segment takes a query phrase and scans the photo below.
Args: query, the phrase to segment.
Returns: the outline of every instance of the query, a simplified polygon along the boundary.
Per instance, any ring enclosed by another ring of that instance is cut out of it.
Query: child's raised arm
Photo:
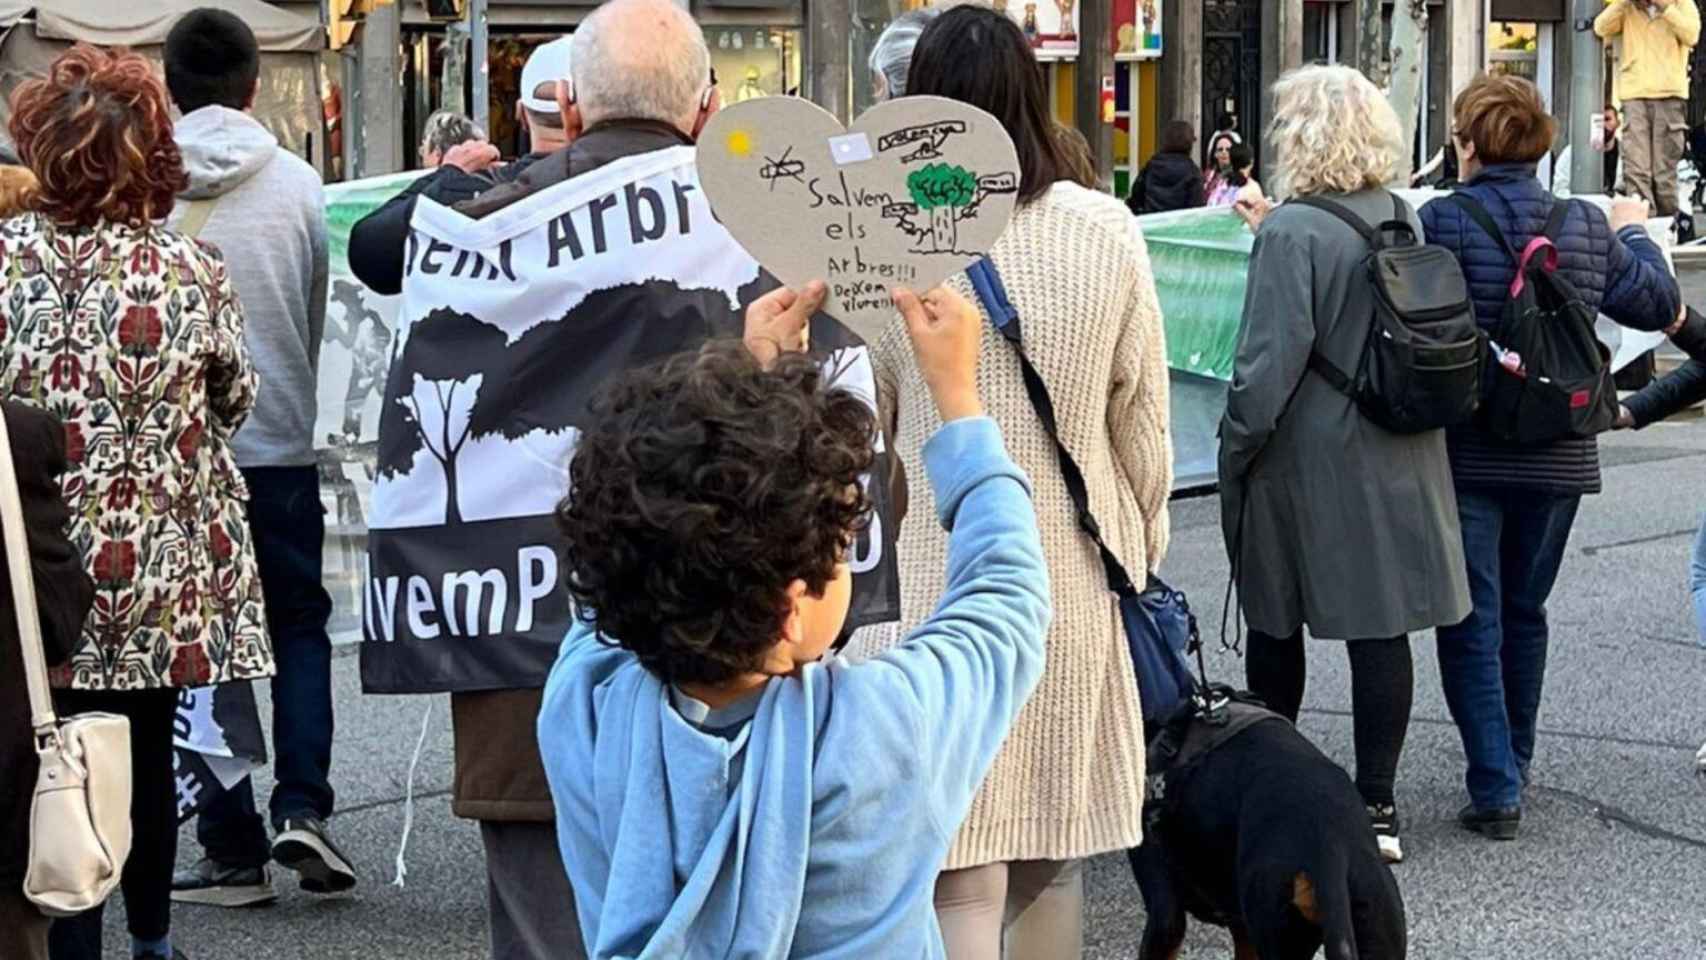
[[[1017,714],[1040,680],[1050,608],[1050,589],[1027,479],[1006,453],[998,425],[983,414],[976,390],[975,371],[983,323],[976,309],[948,290],[937,290],[921,301],[906,291],[897,291],[896,302],[906,319],[922,376],[932,393],[945,424],[925,446],[924,457],[942,524],[950,531],[945,591],[934,613],[900,646],[877,659],[874,668],[897,670],[901,687],[916,701],[916,742],[936,824],[947,835],[956,830]]]

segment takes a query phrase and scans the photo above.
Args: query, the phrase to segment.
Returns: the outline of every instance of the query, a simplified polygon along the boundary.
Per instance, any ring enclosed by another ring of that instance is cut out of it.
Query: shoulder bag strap
[[[1521,258],[1485,207],[1473,197],[1463,192],[1454,192],[1446,198],[1465,212],[1509,257],[1513,263],[1520,263]]]
[[[1296,197],[1288,202],[1324,211],[1336,217],[1348,225],[1367,241],[1372,248],[1378,246],[1378,237],[1376,229],[1343,205],[1319,196]],[[1402,206],[1400,200],[1399,207],[1401,217]]]
[[[1020,363],[1025,389],[1046,433],[1054,444],[1064,482],[1075,509],[1078,525],[1096,546],[1110,590],[1123,595],[1137,589],[1124,566],[1105,543],[1099,525],[1090,510],[1086,480],[1080,468],[1060,438],[1052,399],[1040,375],[1024,350],[1019,315],[1008,298],[999,274],[991,261],[985,258],[969,266],[967,272],[979,299],[1002,335],[1014,349]]]
[[[177,232],[195,240],[205,227],[218,201],[217,197],[186,202],[184,214],[177,227]]]
[[[1324,211],[1338,218],[1358,233],[1368,243],[1371,253],[1379,250],[1381,245],[1377,229],[1363,220],[1345,206],[1318,196],[1292,198],[1288,202]],[[1307,363],[1308,369],[1325,379],[1337,392],[1355,399],[1355,383],[1351,377],[1323,355],[1312,345]],[[1402,201],[1394,195],[1395,205],[1402,217]]]
[[[3,531],[20,645],[28,693],[32,727],[38,737],[51,734],[57,723],[50,694],[23,514],[8,431],[4,415],[0,412],[0,525]]]
[[[1560,238],[1561,232],[1569,211],[1574,201],[1566,200],[1554,204],[1541,234],[1556,244]]]

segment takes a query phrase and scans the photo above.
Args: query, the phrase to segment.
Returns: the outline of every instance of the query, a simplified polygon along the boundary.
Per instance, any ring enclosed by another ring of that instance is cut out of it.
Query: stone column
[[[1111,176],[1114,126],[1103,122],[1101,100],[1103,80],[1114,77],[1113,46],[1110,35],[1112,19],[1111,3],[1107,0],[1078,0],[1080,11],[1079,22],[1080,44],[1076,73],[1075,106],[1076,126],[1089,142],[1099,178],[1106,179]]]
[[[851,0],[807,0],[806,13],[807,24],[805,57],[810,99],[846,123],[851,123],[851,93],[850,54],[853,11]]]
[[[1270,123],[1274,114],[1273,86],[1282,74],[1302,65],[1302,34],[1303,0],[1266,0],[1263,5],[1262,42],[1261,58],[1262,70],[1261,117],[1264,126]],[[1281,161],[1278,149],[1267,137],[1266,129],[1246,131],[1249,137],[1263,137],[1262,163],[1265,169],[1273,171]]]
[[[1203,123],[1213,123],[1213,118],[1202,117],[1202,70],[1203,24],[1201,3],[1173,1],[1165,4],[1162,11],[1163,31],[1163,52],[1159,66],[1159,120],[1162,125],[1174,120],[1183,120],[1190,123],[1200,139],[1208,136]]]
[[[1486,54],[1486,5],[1484,0],[1447,0],[1447,26],[1450,48],[1448,97],[1452,99],[1468,84],[1473,77],[1484,69]]]
[[[360,36],[359,58],[354,69],[346,70],[349,81],[344,102],[345,147],[349,160],[346,165],[352,179],[396,172],[403,169],[405,155],[402,131],[404,111],[400,55],[400,12],[397,6],[388,4],[376,8],[363,19]]]

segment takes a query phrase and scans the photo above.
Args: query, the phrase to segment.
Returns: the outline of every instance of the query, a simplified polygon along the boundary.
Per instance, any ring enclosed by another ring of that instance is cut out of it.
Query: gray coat
[[[1237,577],[1250,629],[1284,637],[1306,624],[1315,637],[1339,639],[1384,638],[1462,621],[1471,610],[1455,496],[1443,430],[1407,436],[1389,433],[1359,414],[1355,404],[1306,367],[1313,347],[1344,371],[1355,371],[1370,328],[1375,294],[1363,264],[1369,250],[1362,238],[1325,211],[1289,204],[1272,211],[1257,235],[1251,260],[1240,342],[1222,428],[1219,469],[1224,532],[1231,552],[1242,537]],[[1392,198],[1381,190],[1334,198],[1372,224],[1392,218]]]

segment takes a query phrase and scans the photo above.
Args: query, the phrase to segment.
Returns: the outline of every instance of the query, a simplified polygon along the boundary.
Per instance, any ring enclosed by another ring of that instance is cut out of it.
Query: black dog
[[[1200,754],[1186,736],[1216,739],[1212,722],[1184,708],[1150,748],[1151,762],[1168,766],[1176,750],[1180,763],[1167,770],[1150,770],[1151,793],[1144,844],[1128,853],[1148,917],[1139,954],[1141,960],[1174,960],[1185,938],[1186,915],[1231,928],[1238,960],[1309,960],[1324,944],[1327,960],[1402,960],[1407,950],[1405,913],[1399,888],[1379,853],[1365,806],[1348,776],[1281,717],[1252,705],[1233,703],[1214,716],[1235,734]]]

